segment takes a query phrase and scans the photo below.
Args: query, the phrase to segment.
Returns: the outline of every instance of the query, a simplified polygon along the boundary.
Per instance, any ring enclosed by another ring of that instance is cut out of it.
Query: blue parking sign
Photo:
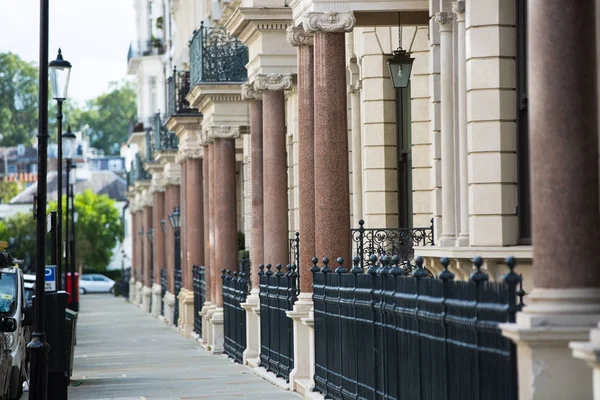
[[[54,265],[47,265],[45,268],[45,290],[46,292],[51,291],[56,291],[56,266]]]

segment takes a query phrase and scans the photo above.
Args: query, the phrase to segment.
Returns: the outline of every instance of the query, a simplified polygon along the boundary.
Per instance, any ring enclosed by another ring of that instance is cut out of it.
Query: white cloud
[[[69,97],[81,102],[92,98],[106,91],[110,82],[119,81],[126,76],[128,47],[135,34],[135,22],[132,0],[50,0],[49,43],[49,60],[54,59],[59,45],[62,49],[64,57],[73,64],[69,93]],[[39,0],[0,0],[0,52],[14,52],[27,61],[38,63],[39,51]]]

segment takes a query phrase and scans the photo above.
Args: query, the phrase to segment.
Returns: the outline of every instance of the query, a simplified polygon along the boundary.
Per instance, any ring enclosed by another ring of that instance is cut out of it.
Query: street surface
[[[275,387],[254,374],[246,367],[234,363],[222,355],[212,355],[191,339],[185,339],[178,335],[173,327],[169,327],[121,298],[116,298],[111,295],[81,295],[81,311],[78,323],[78,334],[72,382],[69,392],[69,400],[97,399],[147,399],[151,400],[182,399],[246,399],[275,400],[300,399],[298,395]],[[47,399],[52,399],[50,392]]]

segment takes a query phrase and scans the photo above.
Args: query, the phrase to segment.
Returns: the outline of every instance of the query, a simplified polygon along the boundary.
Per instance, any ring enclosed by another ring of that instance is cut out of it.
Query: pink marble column
[[[210,265],[211,285],[210,300],[212,304],[217,304],[217,287],[221,285],[220,281],[221,269],[216,263],[216,245],[215,222],[216,215],[215,208],[215,174],[217,166],[215,162],[215,144],[213,142],[209,144],[209,157],[210,163],[209,174],[210,178],[209,183],[209,190],[210,194],[209,203],[209,221]]]
[[[320,258],[325,256],[334,259],[340,256],[349,261],[351,254],[350,219],[350,206],[348,148],[345,53],[345,33],[353,29],[355,22],[353,13],[316,13],[310,12],[302,24],[308,32],[314,33],[315,85],[314,90],[315,130],[315,237],[316,255]]]
[[[314,59],[313,34],[307,34],[302,27],[290,27],[287,37],[290,44],[297,47],[298,56],[298,146],[300,150],[298,156],[299,180],[299,187],[300,263],[299,267],[300,275],[300,292],[312,293],[312,275],[310,271],[312,264],[311,260],[316,255],[315,244],[315,217],[314,148],[315,137],[314,110]]]
[[[180,201],[181,222],[180,237],[180,243],[181,253],[179,256],[181,259],[182,283],[182,288],[185,288],[187,282],[188,258],[187,241],[188,237],[189,221],[187,217],[188,215],[187,192],[188,187],[187,184],[187,166],[188,160],[186,159],[180,163],[181,169]]]
[[[206,303],[211,302],[212,296],[212,284],[211,280],[213,275],[211,270],[212,266],[212,253],[210,237],[212,220],[210,203],[212,194],[210,189],[211,175],[211,162],[212,146],[209,151],[209,145],[204,145],[203,172],[203,180],[204,184],[203,197],[203,211],[204,217],[203,221],[204,237],[204,249],[205,283],[205,295]]]
[[[153,221],[152,223],[154,235],[153,245],[154,277],[154,283],[160,284],[160,277],[161,269],[166,267],[165,260],[165,236],[161,227],[161,221],[164,217],[165,213],[165,191],[158,191],[153,193]]]
[[[253,289],[259,288],[259,265],[264,263],[264,227],[263,184],[263,104],[262,100],[254,100],[250,104],[251,142],[251,152],[252,208],[252,258],[251,262],[252,268],[251,280]]]
[[[144,252],[144,285],[150,288],[152,284],[150,271],[152,267],[152,260],[151,253],[152,247],[147,233],[153,226],[152,222],[153,206],[146,206],[143,211],[144,225],[144,236],[142,237]]]
[[[186,199],[186,213],[184,217],[187,225],[186,236],[187,263],[185,272],[186,278],[184,283],[184,287],[192,292],[193,288],[193,273],[192,269],[193,265],[204,265],[204,213],[203,166],[202,159],[198,158],[189,158],[186,162],[186,179],[184,183]]]
[[[291,88],[292,84],[291,75],[275,74],[260,74],[255,77],[254,88],[263,92],[263,196],[264,218],[264,259],[263,264],[281,264],[285,266],[289,261],[288,218],[287,173],[287,159],[285,117],[285,100],[283,90]]]
[[[217,138],[214,143],[215,173],[215,182],[220,182],[215,187],[215,191],[214,208],[216,221],[215,225],[216,253],[215,260],[217,268],[232,269],[236,268],[237,264],[237,243],[236,176],[235,145],[235,140],[232,138]],[[216,303],[217,307],[223,307],[222,290],[222,282],[218,282],[215,289]],[[221,137],[226,137],[230,134],[220,133]],[[219,274],[218,279],[221,279]]]
[[[137,212],[132,210],[131,215],[131,241],[132,245],[131,260],[131,276],[133,277],[135,272],[137,275],[138,257],[138,246],[139,246],[137,238],[137,232],[139,231],[139,227],[137,217]]]
[[[529,13],[528,60],[532,194],[532,227],[534,287],[547,289],[586,288],[600,288],[600,269],[592,266],[600,257],[600,215],[598,159],[597,72],[595,17],[595,1],[587,0],[571,4],[530,0],[528,7]]]
[[[136,281],[142,282],[142,273],[144,261],[143,252],[143,242],[140,232],[143,228],[145,230],[143,214],[143,208],[142,208],[136,212],[137,226],[137,230],[135,234],[135,239],[137,243],[137,267],[136,265],[137,273],[137,277]]]

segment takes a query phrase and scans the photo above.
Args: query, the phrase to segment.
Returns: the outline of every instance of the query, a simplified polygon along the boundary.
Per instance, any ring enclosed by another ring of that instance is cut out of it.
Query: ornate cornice
[[[176,160],[177,163],[180,164],[186,160],[189,159],[203,158],[203,148],[199,146],[197,147],[187,147],[179,150]]]
[[[214,140],[221,139],[234,139],[240,136],[240,126],[234,126],[222,125],[220,126],[213,126],[209,127],[210,131],[209,137]]]
[[[292,74],[279,74],[273,73],[271,74],[256,74],[254,82],[254,89],[258,91],[263,91],[268,90],[273,91],[282,90],[286,90],[291,88],[293,84]]]
[[[241,95],[243,100],[262,100],[262,91],[257,90],[254,88],[254,84],[250,83],[246,83],[241,85]]]
[[[314,35],[311,33],[305,31],[303,27],[297,26],[289,26],[286,31],[286,38],[290,45],[295,47],[300,46],[314,46]]]
[[[312,33],[321,32],[325,33],[346,32],[352,31],[356,23],[356,21],[353,12],[336,12],[329,11],[325,12],[309,12],[304,19],[303,24],[306,31]]]
[[[440,26],[440,31],[447,31],[452,29],[452,24],[454,16],[451,12],[437,12],[435,15],[435,20]]]

